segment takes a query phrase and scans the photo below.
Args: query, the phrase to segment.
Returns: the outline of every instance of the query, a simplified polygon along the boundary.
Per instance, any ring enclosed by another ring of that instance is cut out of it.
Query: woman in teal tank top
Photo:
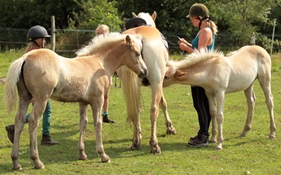
[[[217,27],[215,23],[209,19],[209,12],[207,8],[204,4],[197,3],[192,5],[189,11],[189,15],[187,16],[192,22],[194,26],[199,28],[197,35],[193,40],[191,44],[182,38],[179,41],[179,46],[181,50],[186,51],[190,53],[194,52],[195,48],[199,50],[203,48],[204,49],[214,50],[215,40],[215,36],[217,32]],[[209,132],[208,133],[211,117],[209,109],[209,105],[207,97],[203,88],[198,86],[192,86],[191,89],[193,101],[193,106],[197,112],[199,125],[200,128],[196,136],[190,138],[189,143],[188,141],[188,146],[194,147],[198,147],[207,146],[208,142]]]

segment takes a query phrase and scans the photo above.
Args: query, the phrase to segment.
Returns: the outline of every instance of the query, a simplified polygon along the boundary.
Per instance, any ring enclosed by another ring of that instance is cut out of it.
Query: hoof
[[[274,135],[272,136],[271,134],[269,137],[270,140],[273,140],[277,137]]]
[[[246,134],[242,133],[240,134],[240,138],[245,137],[246,137]]]
[[[101,162],[104,163],[109,163],[110,161],[109,155],[108,157],[105,153],[102,157],[101,155]]]
[[[35,169],[44,169],[45,167],[43,163],[41,162],[39,163],[36,165],[35,164]]]
[[[13,167],[13,170],[19,171],[23,170],[22,169],[21,165],[17,165],[19,166]]]
[[[140,150],[140,146],[134,145],[134,144],[129,148],[132,150]]]
[[[169,128],[166,130],[166,134],[170,135],[174,134],[172,135],[176,135],[176,130],[172,127],[173,128]]]
[[[156,154],[160,154],[161,152],[161,148],[159,146],[155,146],[157,147],[153,147],[151,150],[151,153]]]
[[[220,150],[224,149],[221,147],[223,146],[216,146],[215,149]]]
[[[77,159],[82,160],[87,160],[87,156],[84,151],[79,151],[79,158]]]

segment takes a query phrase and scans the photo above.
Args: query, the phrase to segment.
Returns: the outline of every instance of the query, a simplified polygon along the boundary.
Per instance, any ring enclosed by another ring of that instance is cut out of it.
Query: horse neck
[[[116,45],[112,47],[109,48],[111,49],[107,49],[106,52],[102,53],[102,57],[103,63],[102,63],[105,70],[111,75],[115,72],[115,70],[119,68],[120,66],[124,64],[123,61],[124,48],[122,47],[126,47],[125,46],[123,42],[121,43]]]

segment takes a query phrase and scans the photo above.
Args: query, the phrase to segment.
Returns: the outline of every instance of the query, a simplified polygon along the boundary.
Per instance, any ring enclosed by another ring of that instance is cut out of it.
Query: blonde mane
[[[126,35],[123,35],[117,32],[112,32],[107,34],[101,35],[99,35],[95,37],[91,40],[87,46],[85,46],[77,51],[76,54],[78,56],[85,56],[90,55],[94,53],[98,50],[105,45],[109,45],[107,44],[115,42],[121,42],[119,41],[123,40]]]
[[[207,49],[199,49],[201,50],[196,50],[191,54],[187,55],[185,59],[180,61],[176,63],[178,68],[179,69],[183,69],[200,62],[206,60],[207,60],[214,57],[224,57],[224,56],[223,52],[219,51],[211,51]]]

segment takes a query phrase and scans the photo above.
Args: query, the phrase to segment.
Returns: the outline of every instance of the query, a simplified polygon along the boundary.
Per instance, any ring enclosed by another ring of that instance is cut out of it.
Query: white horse
[[[137,34],[142,36],[142,41],[143,45],[142,56],[146,65],[148,70],[148,75],[143,79],[139,79],[136,75],[132,74],[130,70],[123,66],[118,70],[118,74],[123,82],[123,89],[127,107],[127,111],[128,119],[135,119],[131,120],[134,124],[135,128],[132,149],[139,149],[141,143],[141,139],[140,114],[141,109],[140,88],[141,85],[150,85],[152,92],[152,98],[150,111],[151,127],[151,141],[150,139],[151,151],[153,153],[160,153],[161,151],[158,142],[156,131],[156,124],[159,113],[159,104],[163,112],[166,119],[166,134],[175,134],[176,132],[173,126],[167,110],[167,105],[166,101],[164,97],[162,84],[164,79],[166,68],[166,63],[169,58],[167,50],[164,45],[162,41],[161,33],[155,27],[149,26],[140,26],[133,28],[129,29],[123,32],[125,34]]]
[[[200,86],[204,88],[209,101],[210,111],[212,118],[212,134],[211,141],[216,141],[216,125],[215,120],[217,121],[218,127],[218,142],[216,148],[221,150],[224,139],[223,136],[222,126],[224,118],[223,110],[225,97],[225,94],[240,91],[244,91],[247,101],[248,110],[246,122],[241,136],[246,136],[247,132],[251,129],[251,125],[255,101],[255,95],[253,89],[253,83],[257,78],[264,93],[270,117],[270,131],[269,138],[274,140],[275,136],[274,110],[273,97],[271,91],[271,59],[269,54],[262,47],[256,46],[244,46],[237,51],[232,53],[230,56],[226,57],[220,52],[215,51],[211,52],[202,50],[193,53],[186,57],[186,59],[177,62],[175,61],[170,61],[168,65],[168,70],[166,74],[167,78],[162,85],[167,86],[176,83],[185,84],[195,86]]]
[[[150,14],[145,12],[140,12],[137,16],[133,11],[132,14],[134,18],[141,18],[145,20],[146,21],[146,25],[153,27],[157,28],[156,27],[155,21],[157,16],[157,14],[155,10],[150,16]]]

